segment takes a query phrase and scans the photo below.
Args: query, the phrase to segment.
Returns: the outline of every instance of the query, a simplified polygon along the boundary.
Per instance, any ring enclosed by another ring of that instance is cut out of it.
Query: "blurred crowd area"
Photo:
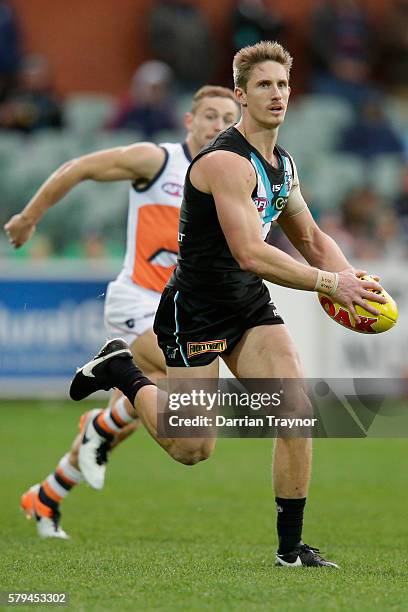
[[[308,54],[310,69],[303,79],[307,85],[304,91],[292,98],[285,122],[280,131],[279,141],[293,156],[297,164],[304,196],[321,227],[334,237],[349,257],[367,261],[382,258],[400,259],[408,257],[408,0],[389,0],[385,16],[377,23],[366,11],[366,3],[359,0],[317,0],[309,14],[303,51]],[[197,4],[180,0],[157,0],[146,18],[150,59],[136,67],[127,91],[118,97],[101,93],[73,92],[61,99],[55,92],[49,58],[39,53],[27,53],[17,17],[9,0],[0,0],[0,145],[1,225],[26,204],[39,186],[58,166],[71,158],[98,150],[145,140],[173,142],[184,138],[183,116],[190,107],[191,93],[204,83],[213,82],[217,63],[230,65],[234,53],[243,46],[267,39],[276,40],[289,47],[295,33],[271,2],[260,0],[238,0],[231,9],[229,34],[222,49],[213,39],[210,25]],[[124,251],[128,185],[121,183],[82,183],[44,217],[33,240],[19,252],[11,250],[4,235],[0,239],[0,258],[40,259],[48,257],[83,258],[122,257]],[[274,237],[277,245],[291,252],[291,246],[277,227]],[[231,81],[215,83],[230,86]]]

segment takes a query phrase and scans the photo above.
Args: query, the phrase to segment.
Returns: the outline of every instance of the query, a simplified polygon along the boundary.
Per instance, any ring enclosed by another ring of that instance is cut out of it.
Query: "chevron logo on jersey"
[[[288,157],[281,155],[281,159],[284,166],[284,183],[278,183],[271,182],[264,164],[256,154],[252,151],[251,156],[251,161],[257,175],[257,185],[256,189],[257,193],[253,196],[253,200],[261,217],[263,237],[265,237],[269,230],[271,223],[277,219],[287,204],[288,198],[293,182],[293,176],[291,164]]]

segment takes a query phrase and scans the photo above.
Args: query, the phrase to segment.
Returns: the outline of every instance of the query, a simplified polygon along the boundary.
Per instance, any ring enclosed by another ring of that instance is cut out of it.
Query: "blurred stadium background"
[[[399,303],[399,325],[382,337],[367,337],[345,331],[324,316],[314,296],[273,288],[275,299],[297,342],[309,377],[406,377],[408,373],[408,327],[404,314],[408,298],[407,262],[408,256],[408,0],[244,0],[107,0],[70,2],[69,7],[53,0],[0,0],[0,226],[23,207],[50,172],[69,159],[92,151],[147,139],[159,142],[183,139],[183,115],[189,108],[190,93],[206,82],[231,86],[231,63],[234,50],[262,39],[279,39],[294,56],[291,103],[278,140],[296,159],[304,195],[320,225],[336,239],[356,266],[381,275],[385,287]],[[98,348],[103,338],[103,298],[106,285],[119,270],[124,252],[128,185],[88,183],[78,187],[44,217],[32,241],[21,250],[12,251],[3,232],[0,238],[0,404],[12,448],[22,443],[13,433],[11,414],[30,413],[31,398],[67,398],[67,382],[76,366]],[[18,425],[33,454],[45,421],[54,420],[49,433],[58,440],[58,415],[52,408],[68,404],[33,403],[39,419],[29,418],[31,436],[24,433],[24,421]],[[18,486],[24,487],[43,474],[22,473],[31,457],[18,455],[4,464],[19,475],[10,485],[13,505],[17,506]],[[41,470],[51,468],[60,451],[49,447],[50,458],[39,455]],[[348,493],[354,495],[364,475],[356,473],[355,490],[352,479]],[[292,253],[289,245],[276,230],[276,244]],[[390,442],[380,447],[390,453],[403,453]],[[330,512],[335,521],[336,508],[328,490]],[[10,509],[10,545],[14,527]],[[27,398],[25,403],[13,404],[16,398]],[[66,444],[71,436],[65,434],[60,444]],[[373,480],[371,494],[379,483]]]
[[[322,0],[305,0],[296,3],[252,1],[207,2],[122,0],[119,12],[111,0],[87,6],[76,1],[69,12],[49,1],[2,0],[0,139],[1,226],[14,213],[20,210],[47,176],[67,159],[92,151],[142,140],[175,141],[183,138],[183,118],[193,90],[207,81],[232,86],[230,64],[235,49],[263,38],[276,38],[288,46],[295,58],[292,80],[292,99],[279,141],[295,157],[305,196],[318,222],[336,239],[353,262],[379,274],[403,311],[407,293],[404,266],[408,252],[408,50],[405,36],[408,10],[406,0]],[[12,251],[3,232],[0,237],[0,344],[4,348],[0,362],[1,395],[63,392],[73,365],[98,346],[103,333],[102,310],[104,287],[120,268],[124,247],[127,200],[127,184],[81,184],[44,217],[33,240],[21,250]],[[403,321],[385,338],[355,338],[325,320],[315,302],[307,295],[298,295],[295,309],[289,292],[275,290],[277,301],[293,331],[310,376],[368,375],[404,376],[408,368],[406,354],[407,332]],[[290,247],[277,230],[275,243],[291,252]],[[335,339],[327,348],[326,333]],[[377,359],[385,350],[390,360]],[[64,350],[64,361],[57,357]],[[32,359],[40,351],[42,358]]]

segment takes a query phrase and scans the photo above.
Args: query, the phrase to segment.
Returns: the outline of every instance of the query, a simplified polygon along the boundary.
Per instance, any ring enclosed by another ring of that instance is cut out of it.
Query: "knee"
[[[213,444],[204,443],[192,446],[191,444],[187,446],[176,442],[168,451],[174,460],[187,466],[192,466],[207,459],[211,456],[213,448]]]
[[[298,418],[305,419],[312,418],[313,414],[313,410],[312,405],[309,398],[307,394],[303,388],[297,388],[293,394],[291,407],[291,412],[293,416]]]
[[[73,445],[70,451],[69,456],[69,462],[74,468],[79,469],[78,459],[79,451],[79,446],[77,445]]]
[[[302,364],[299,353],[293,348],[289,348],[287,353],[283,357],[284,362],[285,360],[286,366],[286,371],[288,372],[288,376],[292,378],[296,378],[300,379],[304,376]]]

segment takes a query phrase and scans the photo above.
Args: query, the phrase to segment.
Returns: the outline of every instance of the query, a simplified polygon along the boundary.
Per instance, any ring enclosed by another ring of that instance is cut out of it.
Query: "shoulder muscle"
[[[233,197],[237,192],[243,192],[250,195],[256,184],[256,175],[251,163],[245,157],[229,151],[215,151],[207,154],[202,157],[195,162],[190,171],[190,179],[193,185],[201,191],[215,195],[219,192],[227,193]]]

